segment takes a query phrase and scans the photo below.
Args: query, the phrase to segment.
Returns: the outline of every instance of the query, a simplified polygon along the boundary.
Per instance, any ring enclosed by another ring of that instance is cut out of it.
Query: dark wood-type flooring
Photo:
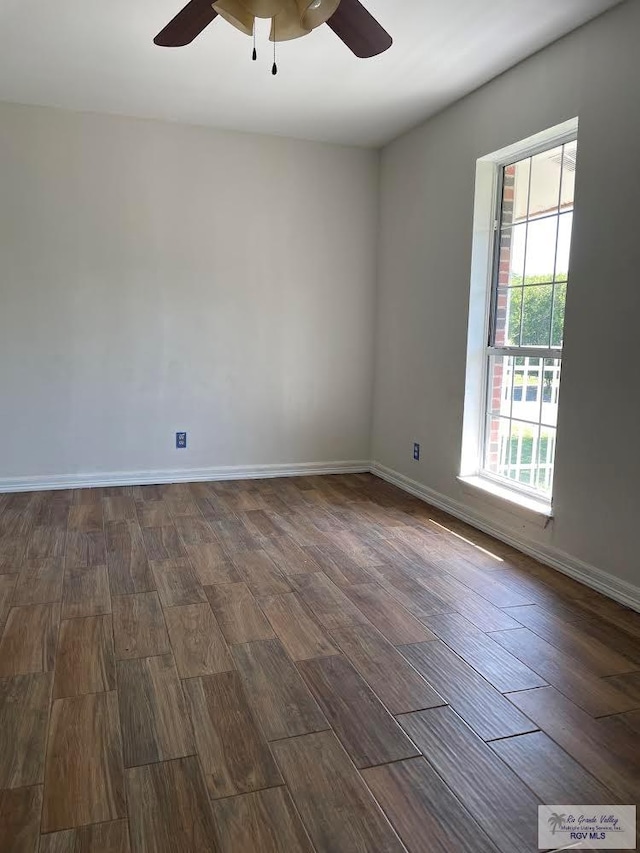
[[[406,850],[430,853],[525,853],[537,850],[537,804],[638,803],[640,786],[640,615],[368,475],[0,494],[0,850],[4,853],[179,853],[202,851],[281,853],[389,853]]]

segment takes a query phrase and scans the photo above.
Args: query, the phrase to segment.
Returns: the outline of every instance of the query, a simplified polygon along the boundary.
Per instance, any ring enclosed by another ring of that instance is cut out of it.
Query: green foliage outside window
[[[556,283],[554,292],[554,285],[548,284],[549,276],[541,276],[527,276],[524,283],[529,286],[518,289],[522,284],[522,276],[512,276],[509,304],[509,344],[515,346],[549,346],[549,329],[552,328],[551,346],[558,347],[562,345],[564,324],[567,282]],[[522,334],[520,338],[521,318],[521,308],[523,313]]]

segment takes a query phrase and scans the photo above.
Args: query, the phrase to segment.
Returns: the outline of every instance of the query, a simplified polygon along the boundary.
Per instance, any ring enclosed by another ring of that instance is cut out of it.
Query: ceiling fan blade
[[[358,58],[369,58],[380,54],[390,48],[393,42],[392,38],[358,0],[341,0],[337,10],[327,22],[329,26]]]
[[[177,47],[184,46],[192,42],[217,16],[217,12],[213,9],[211,4],[212,0],[191,0],[153,40],[156,45],[166,47]]]

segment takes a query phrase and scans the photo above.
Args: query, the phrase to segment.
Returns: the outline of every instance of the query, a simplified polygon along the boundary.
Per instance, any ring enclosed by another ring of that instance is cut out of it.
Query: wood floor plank
[[[121,743],[116,692],[78,696],[54,701],[51,714],[47,752],[42,823],[42,831],[46,833],[125,817],[125,798]]]
[[[219,851],[211,808],[196,756],[172,761],[133,768],[126,771],[130,830],[132,853],[211,853]]]
[[[83,568],[66,568],[64,579],[61,619],[101,615],[110,613],[112,608],[108,576],[106,565]]]
[[[250,487],[239,489],[233,496],[233,500],[236,512],[240,518],[244,518],[248,512],[263,509],[263,502],[260,494]]]
[[[33,520],[34,526],[39,527],[56,527],[63,531],[67,528],[70,510],[70,502],[64,498],[52,498],[50,493],[36,493],[30,512]]]
[[[186,549],[182,542],[174,525],[170,524],[159,527],[142,527],[142,531],[144,543],[148,559],[152,561],[168,560],[178,558],[182,558],[186,556]]]
[[[413,615],[421,622],[434,615],[454,612],[454,608],[431,593],[414,578],[406,576],[404,572],[396,566],[370,566],[368,570],[378,583],[392,595]]]
[[[94,503],[84,503],[71,506],[69,510],[68,521],[68,529],[73,531],[84,532],[102,532],[104,524],[103,509],[101,503],[96,502]]]
[[[276,539],[271,539],[264,543],[264,548],[279,569],[287,576],[296,576],[320,571],[321,569],[310,553],[306,551],[290,536],[283,536]]]
[[[574,803],[593,805],[617,802],[617,798],[611,791],[601,784],[567,753],[542,731],[491,742],[491,747],[500,757],[544,803]]]
[[[633,748],[631,745],[637,742],[640,731],[640,711],[633,711],[622,714],[612,715],[598,720],[597,724],[603,739],[607,746],[620,757],[625,758],[625,750]],[[627,763],[633,768],[636,777],[640,782],[640,758],[635,748]]]
[[[260,597],[292,592],[291,586],[272,560],[264,550],[237,552],[233,557],[233,562],[242,578],[249,588],[254,596]]]
[[[445,547],[450,548],[455,554],[468,560],[478,567],[486,571],[497,571],[503,566],[503,560],[511,553],[517,553],[512,549],[490,536],[459,520],[443,514],[443,518],[440,521],[442,538]],[[430,520],[430,525],[439,523],[433,514]]]
[[[122,495],[117,496],[108,496],[103,498],[103,510],[105,523],[116,522],[124,522],[136,520],[136,507],[133,498]]]
[[[278,516],[278,522],[281,528],[280,537],[287,537],[305,550],[308,547],[323,544],[328,544],[329,541],[324,533],[317,528],[309,517],[307,511],[310,504],[306,504],[304,508],[299,507]],[[306,492],[307,495],[311,493]]]
[[[640,708],[640,672],[630,673],[615,676],[611,676],[603,679],[604,683],[615,688],[618,692],[622,692],[630,701],[636,708]]]
[[[214,802],[213,808],[220,846],[222,853],[247,853],[247,851],[269,851],[269,853],[312,853],[313,849],[288,792],[283,788],[274,788]]]
[[[169,509],[172,518],[187,517],[191,517],[202,518],[202,515],[194,499],[188,495],[184,497],[176,498],[170,497],[165,499],[166,504]]]
[[[181,684],[173,657],[169,655],[119,661],[117,665],[117,680],[124,753],[124,762],[127,767],[184,757],[196,753],[195,744]]]
[[[164,526],[173,524],[173,519],[167,503],[162,500],[154,501],[141,501],[136,504],[137,519],[142,528],[161,528]]]
[[[437,637],[411,614],[387,591],[377,583],[368,583],[349,586],[344,589],[345,593],[358,608],[392,644],[397,645],[415,643],[433,640]]]
[[[224,672],[234,668],[234,664],[222,632],[208,603],[166,608],[164,614],[179,673],[181,678],[190,678]]]
[[[528,689],[547,685],[546,681],[532,668],[528,666],[489,636],[481,631],[459,614],[449,614],[432,617],[426,623],[440,639],[486,679],[491,684],[502,693]]]
[[[106,524],[107,556],[107,562],[111,591],[111,595],[124,595],[151,591],[156,589],[155,583],[147,557],[141,529],[137,522],[129,521],[122,521]]]
[[[215,534],[209,522],[202,517],[186,516],[174,518],[174,523],[183,542],[186,546],[219,542],[218,538]]]
[[[574,625],[567,623],[547,612],[537,605],[530,605],[525,607],[507,608],[507,612],[523,625],[582,664],[585,668],[589,669],[597,676],[605,676],[637,671],[638,665],[624,657],[613,649],[609,648],[591,636],[588,631]]]
[[[445,707],[403,716],[399,720],[435,770],[502,853],[517,851],[533,851],[537,849],[537,817],[539,801],[518,777],[498,757],[491,748],[472,732],[451,708]]]
[[[329,630],[361,624],[368,624],[366,617],[347,597],[342,590],[331,581],[322,573],[313,573],[304,575],[292,576],[292,584],[301,599],[314,614],[320,623]]]
[[[447,545],[444,534],[430,526],[409,525],[405,524],[393,530],[393,545],[409,556],[413,556],[418,565],[422,564],[426,567],[437,565],[434,560],[434,552],[437,554],[443,552],[449,560],[453,559],[455,552]]]
[[[61,623],[55,670],[54,689],[54,698],[63,698],[88,693],[108,692],[115,689],[115,662],[113,644],[112,615],[103,615],[67,620]]]
[[[29,560],[24,563],[19,575],[13,598],[13,605],[19,605],[44,604],[61,601],[64,570],[64,557],[53,557],[36,560]]]
[[[558,614],[567,621],[581,618],[584,614],[584,608],[577,601],[564,597],[535,577],[528,574],[522,569],[511,566],[507,566],[491,573],[491,578],[528,600],[528,604],[537,604],[549,612]],[[523,603],[512,606],[525,606]]]
[[[255,550],[261,547],[262,541],[253,536],[245,523],[239,516],[233,519],[224,518],[214,520],[209,523],[216,537],[222,544],[226,551],[232,555],[238,552],[249,550]]]
[[[20,493],[8,494],[2,493],[0,497],[0,543],[4,544],[6,540],[16,537],[23,539],[28,537],[35,524],[35,519],[37,512],[34,503],[33,493]],[[21,504],[13,503],[23,499],[27,502]]]
[[[187,483],[170,483],[158,486],[159,492],[159,496],[155,499],[170,500],[175,500],[186,499],[192,496],[191,488],[191,484]]]
[[[18,573],[22,565],[27,547],[28,535],[23,537],[17,536],[3,536],[0,539],[0,574],[9,574]]]
[[[6,790],[0,790],[0,849],[5,853],[37,853],[42,803],[42,785]]]
[[[495,606],[481,597],[469,595],[461,598],[455,602],[456,611],[462,615],[474,625],[485,632],[519,628],[520,624],[506,611]]]
[[[640,706],[639,700],[634,700],[607,680],[599,678],[577,661],[526,628],[494,633],[490,637],[545,678],[548,682],[576,704],[593,716],[599,716],[624,712]]]
[[[107,560],[106,551],[106,541],[104,532],[86,532],[68,531],[66,545],[65,564],[67,568],[89,567],[106,565]]]
[[[245,643],[257,640],[270,639],[275,636],[274,632],[245,582],[229,584],[205,587],[204,589],[212,609],[228,643],[232,644]]]
[[[460,557],[453,559],[443,559],[436,555],[434,562],[467,587],[483,597],[499,608],[513,606],[520,606],[535,603],[529,596],[525,596],[501,583],[493,577],[493,573],[486,572],[477,568],[467,561]]]
[[[331,544],[331,538],[333,533],[347,529],[345,523],[335,515],[334,510],[336,508],[329,503],[327,506],[306,508],[304,514],[314,526],[314,527],[327,536],[327,541]],[[344,551],[340,551],[344,557]]]
[[[165,608],[206,602],[207,600],[204,590],[191,566],[190,561],[186,558],[178,558],[151,563],[153,574],[156,581],[158,592],[162,603]]]
[[[243,582],[243,579],[235,565],[231,562],[231,558],[218,541],[199,545],[187,545],[186,550],[195,572],[203,586],[219,584]]]
[[[86,488],[78,488],[73,490],[71,501],[73,505],[85,503],[101,503],[104,496],[104,489],[100,487],[90,487]]]
[[[327,729],[329,724],[279,641],[274,639],[253,642],[232,647],[232,653],[251,704],[268,740],[272,741]]]
[[[314,618],[295,593],[290,593],[261,599],[259,604],[290,657],[297,661],[337,654],[339,652],[330,641],[324,630]]]
[[[300,662],[298,668],[333,729],[358,768],[368,767],[417,756],[419,752],[400,727],[353,667],[344,657],[336,656]]]
[[[607,738],[607,730],[599,725],[600,721],[595,720],[552,687],[548,687],[510,694],[509,699],[561,747],[598,780],[612,791],[624,802],[634,803],[640,799],[640,778],[637,767],[631,760],[637,751],[632,740],[624,738],[617,741]]]
[[[157,591],[135,595],[115,596],[112,601],[115,649],[116,659],[140,658],[170,653],[171,647],[159,598]]]
[[[184,686],[194,731],[195,739],[209,793],[212,798],[228,797],[284,784],[267,743],[253,715],[238,673],[231,671],[212,676],[185,680]]]
[[[637,710],[599,720],[601,725],[608,724],[614,724],[620,722],[627,728],[631,729],[636,735],[640,736],[640,710]]]
[[[15,573],[13,574],[0,574],[0,638],[2,633],[10,608],[13,595],[19,574]]]
[[[159,501],[163,499],[162,485],[147,485],[137,487],[137,493],[136,501],[137,503],[150,501]]]
[[[219,495],[208,493],[196,498],[196,501],[201,513],[206,520],[210,522],[225,518],[237,518],[236,513],[232,506]]]
[[[53,680],[53,673],[34,673],[0,680],[0,789],[37,785],[43,781],[46,740]]]
[[[404,848],[383,813],[353,766],[346,753],[332,732],[323,732],[276,742],[273,746],[276,759],[317,853],[400,853]]]
[[[34,560],[55,557],[63,557],[65,552],[66,528],[47,526],[43,526],[34,528],[29,539],[26,556],[26,560]]]
[[[536,730],[537,726],[515,708],[506,698],[444,644],[438,641],[401,647],[403,654],[443,698],[442,704],[448,703],[482,739],[489,740],[516,735]]]
[[[404,656],[374,628],[368,624],[332,630],[332,636],[342,651],[367,683],[393,715],[433,707],[445,704],[445,700],[433,688],[407,661]]]
[[[284,525],[284,519],[296,509],[289,501],[287,497],[281,490],[278,483],[278,488],[271,491],[264,491],[262,498],[265,510],[272,514],[277,516],[279,523]]]
[[[512,560],[515,565],[526,570],[528,575],[541,582],[547,590],[551,589],[553,593],[572,603],[581,604],[583,598],[587,600],[597,595],[585,585],[576,580],[541,563],[533,558],[515,551]]]
[[[130,853],[128,822],[124,820],[119,820],[43,835],[40,841],[39,853]]]
[[[14,607],[10,609],[0,644],[0,677],[4,677],[33,672],[46,672],[52,670],[54,666],[60,614],[60,603]]]
[[[581,598],[580,604],[587,613],[587,619],[598,618],[620,630],[624,631],[635,637],[640,639],[640,613],[629,607],[590,590],[590,595]]]
[[[618,605],[602,596],[599,596],[592,601],[585,601],[580,602],[595,615],[598,620],[602,620],[613,625],[617,630],[622,631],[634,638],[640,639],[640,614],[629,608]]]
[[[401,838],[411,853],[496,853],[496,848],[470,814],[424,758],[420,757],[388,765],[369,768],[361,772],[365,780]]]
[[[289,511],[300,506],[309,505],[302,491],[292,482],[292,478],[287,478],[285,482],[279,484],[278,494],[287,507]]]
[[[353,584],[371,583],[372,576],[345,552],[330,542],[328,545],[303,547],[304,549],[331,581],[341,588],[348,587]]]
[[[393,572],[395,568],[401,569],[404,575],[411,578],[424,587],[434,598],[438,598],[438,593],[437,589],[428,589],[426,583],[437,574],[441,574],[431,562],[415,552],[411,547],[406,547],[397,537],[397,530],[390,534],[388,530],[382,529],[378,534],[369,537],[370,545],[378,555],[383,572],[389,569]],[[439,600],[444,601],[447,596]]]
[[[255,509],[243,513],[241,517],[250,533],[257,538],[264,537],[272,538],[281,536],[285,533],[283,529],[269,513],[263,509]]]
[[[3,495],[2,500],[2,511],[0,515],[0,536],[23,536],[28,535],[30,529],[33,525],[35,510],[33,493],[16,493]]]
[[[615,650],[624,657],[636,664],[640,671],[640,633],[637,637],[632,633],[627,632],[624,627],[619,627],[607,620],[612,614],[606,612],[606,607],[601,604],[602,615],[589,614],[589,617],[572,620],[576,628],[586,633],[606,646]]]

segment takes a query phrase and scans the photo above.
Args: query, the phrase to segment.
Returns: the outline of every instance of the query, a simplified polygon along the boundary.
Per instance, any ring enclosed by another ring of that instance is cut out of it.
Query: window
[[[577,155],[576,127],[571,134],[564,131],[552,141],[548,131],[537,144],[526,143],[490,158],[493,179],[489,185],[491,190],[493,240],[486,240],[489,257],[483,269],[490,270],[489,283],[485,275],[482,327],[484,331],[483,353],[475,362],[483,365],[481,378],[471,372],[473,335],[470,327],[470,350],[467,374],[467,399],[470,381],[481,384],[479,423],[473,472],[463,470],[546,502],[550,502],[553,483],[564,330],[565,304],[568,284]],[[479,320],[473,309],[473,276],[470,324]],[[478,201],[476,197],[476,237],[478,241]],[[465,421],[469,414],[466,401]]]

